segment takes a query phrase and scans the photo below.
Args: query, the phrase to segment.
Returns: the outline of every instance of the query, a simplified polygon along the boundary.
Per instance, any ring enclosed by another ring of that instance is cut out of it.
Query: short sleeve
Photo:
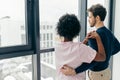
[[[113,47],[112,48],[112,55],[114,55],[120,51],[120,44],[118,40],[116,40],[118,39],[114,37],[113,44],[111,43]]]
[[[80,53],[81,52],[83,53],[80,55],[81,59],[81,61],[87,63],[91,63],[94,59],[96,55],[96,51],[90,47],[83,44],[80,44],[79,48],[80,47],[79,51],[80,49]]]

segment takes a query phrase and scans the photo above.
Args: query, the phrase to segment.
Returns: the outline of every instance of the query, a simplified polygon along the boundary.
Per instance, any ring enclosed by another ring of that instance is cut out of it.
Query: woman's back
[[[55,51],[56,62],[57,76],[58,80],[85,80],[85,72],[79,74],[74,76],[66,76],[60,72],[60,68],[61,69],[64,64],[65,66],[65,64],[74,68],[75,68],[79,66],[84,62],[86,63],[90,63],[95,57],[96,55],[96,51],[95,51],[91,48],[79,42],[74,42],[70,41],[68,42],[61,42],[56,44]]]

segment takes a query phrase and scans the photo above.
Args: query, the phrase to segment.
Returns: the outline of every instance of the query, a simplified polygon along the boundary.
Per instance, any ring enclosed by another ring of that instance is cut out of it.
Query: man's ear
[[[101,21],[100,16],[97,15],[96,18],[96,20]]]

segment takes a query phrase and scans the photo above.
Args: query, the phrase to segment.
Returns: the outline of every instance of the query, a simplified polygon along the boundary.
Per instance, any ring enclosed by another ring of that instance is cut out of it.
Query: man
[[[112,33],[112,32],[105,27],[103,22],[106,16],[106,10],[102,5],[98,4],[94,5],[92,5],[88,10],[89,23],[91,27],[94,27],[95,26],[97,30],[96,31],[100,36],[105,49],[106,55],[106,60],[103,62],[99,62],[93,61],[92,63],[88,64],[89,63],[84,63],[80,66],[75,69],[74,69],[71,67],[66,65],[62,67],[65,67],[61,69],[63,70],[61,70],[63,74],[71,76],[69,75],[76,75],[76,74],[84,71],[88,69],[91,69],[88,72],[89,79],[92,80],[110,80],[111,78],[111,73],[109,67],[108,69],[109,63],[109,61],[112,55],[113,55],[120,51],[120,44],[119,42]],[[89,39],[88,42],[89,46],[96,50],[97,52],[98,48],[98,47],[95,39]]]

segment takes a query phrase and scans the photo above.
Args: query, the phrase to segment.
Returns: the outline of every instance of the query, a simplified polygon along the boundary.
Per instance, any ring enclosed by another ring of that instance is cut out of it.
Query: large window
[[[37,10],[36,6],[38,5],[36,1],[34,0],[0,0],[0,80],[37,80],[35,76],[32,76],[37,73],[36,67],[35,66],[37,65],[31,62],[33,62],[33,61],[36,63],[38,61],[35,61],[34,60],[38,58],[35,57],[38,53],[38,50],[40,50],[39,46],[36,44],[38,44],[37,40],[40,38],[35,36],[39,36],[39,30],[36,21],[37,23],[36,17],[37,16],[36,14],[38,10]],[[35,6],[33,4],[34,2]],[[34,56],[33,55],[34,53]]]
[[[44,49],[54,47],[55,40],[54,42],[54,40],[56,33],[55,31],[56,25],[58,21],[61,16],[67,13],[74,14],[77,16],[78,16],[78,0],[69,0],[71,1],[67,0],[39,0],[40,4],[39,2],[40,7],[39,5],[40,9],[40,46],[41,50]],[[40,64],[41,62],[41,80],[56,80],[55,71],[56,73],[55,62],[55,53],[53,52],[44,52],[40,54],[41,59]]]
[[[67,13],[74,14],[80,19],[80,16],[84,16],[81,19],[81,25],[83,20],[87,17],[86,14],[81,15],[82,12],[86,13],[85,12],[85,8],[81,9],[82,11],[79,10],[80,6],[82,5],[86,5],[81,3],[81,5],[79,3],[83,1],[84,2],[88,1],[87,8],[89,8],[92,4],[96,3],[100,3],[104,5],[107,9],[108,12],[109,3],[109,0],[59,0],[0,0],[0,60],[0,80],[50,80],[56,80],[55,56],[54,50],[54,46],[55,42],[54,38],[56,35],[55,29],[57,24],[58,20],[62,15]],[[108,17],[107,16],[105,23],[107,27],[108,25]],[[87,31],[88,31],[92,30],[88,28],[89,24],[87,22]],[[86,34],[80,33],[84,36]],[[78,38],[74,40],[78,41]],[[84,31],[82,28],[81,32]],[[84,37],[85,36],[81,37],[84,38]],[[40,29],[40,34],[39,32]]]
[[[32,0],[31,1],[25,0],[2,0],[4,1],[0,1],[0,54],[6,54],[19,51],[33,50],[33,47],[32,47],[35,41],[31,38],[34,37],[35,39],[34,35],[36,23],[34,23],[35,19],[33,21],[35,10],[33,13],[32,11],[33,7]]]

